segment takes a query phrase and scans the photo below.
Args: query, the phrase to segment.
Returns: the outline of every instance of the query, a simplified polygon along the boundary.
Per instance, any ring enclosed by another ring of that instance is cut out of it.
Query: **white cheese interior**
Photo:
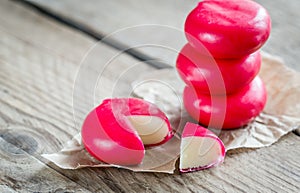
[[[165,136],[167,135],[169,131],[168,126],[164,120],[158,117],[152,116],[134,115],[130,115],[132,116],[128,116],[128,119],[138,133],[142,140],[145,145],[155,144],[160,142],[164,140]]]
[[[210,165],[216,163],[220,158],[221,160],[221,150],[219,142],[212,138],[208,137],[187,137],[182,139],[180,150],[181,150],[180,161],[180,168],[183,169],[192,168],[196,168]]]

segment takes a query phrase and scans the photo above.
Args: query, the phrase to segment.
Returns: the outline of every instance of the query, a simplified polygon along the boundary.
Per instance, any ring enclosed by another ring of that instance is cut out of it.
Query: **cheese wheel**
[[[204,0],[199,3],[195,9],[191,11],[186,20],[185,25],[185,30],[186,36],[190,44],[200,52],[206,53],[205,48],[209,51],[212,56],[216,58],[239,58],[243,56],[251,54],[257,50],[265,43],[269,36],[271,27],[271,22],[270,17],[266,10],[262,6],[255,2],[250,0]]]
[[[253,80],[258,73],[260,69],[261,65],[261,56],[259,51],[239,59],[230,60],[222,59],[214,59],[210,57],[203,55],[199,54],[190,44],[186,44],[180,52],[177,59],[176,66],[178,72],[180,76],[185,83],[190,86],[194,87],[197,91],[201,93],[215,95],[219,95],[230,94],[238,91]]]
[[[264,84],[260,78],[256,77],[254,80],[240,91],[234,94],[225,96],[213,96],[197,93],[192,87],[186,86],[184,90],[183,97],[184,105],[188,113],[196,120],[201,124],[205,126],[212,127],[218,129],[229,129],[238,128],[247,124],[255,118],[263,109],[266,103],[267,95],[266,90]]]

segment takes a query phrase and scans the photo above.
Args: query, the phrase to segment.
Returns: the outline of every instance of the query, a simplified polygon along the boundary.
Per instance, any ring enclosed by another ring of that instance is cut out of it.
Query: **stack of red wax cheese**
[[[198,5],[188,16],[185,23],[185,31],[188,42],[179,53],[176,66],[179,74],[187,85],[184,90],[183,97],[185,108],[190,115],[201,124],[207,126],[222,129],[237,128],[247,124],[257,116],[264,108],[266,101],[266,91],[263,83],[257,75],[261,65],[261,56],[259,50],[269,37],[271,26],[270,18],[266,10],[260,5],[250,0],[241,0],[237,1],[227,0],[203,0]]]

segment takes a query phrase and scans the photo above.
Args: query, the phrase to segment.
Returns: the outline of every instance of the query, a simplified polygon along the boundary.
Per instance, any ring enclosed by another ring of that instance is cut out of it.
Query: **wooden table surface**
[[[73,87],[80,64],[87,51],[100,39],[117,30],[128,27],[145,24],[157,24],[182,29],[186,14],[196,5],[197,1],[191,0],[180,1],[168,0],[161,1],[133,0],[119,1],[89,0],[84,3],[79,0],[36,0],[27,2],[2,0],[0,4],[0,150],[0,192],[300,192],[300,138],[294,133],[289,133],[272,146],[258,149],[241,149],[228,152],[224,165],[200,172],[186,174],[136,173],[124,169],[108,168],[88,168],[76,170],[63,170],[41,157],[42,153],[58,152],[63,144],[79,132],[80,128],[76,127],[73,118]],[[272,35],[263,50],[283,58],[288,66],[300,72],[300,49],[300,1],[296,0],[285,1],[281,0],[258,0],[269,10],[273,23]],[[96,102],[111,96],[113,88],[123,72],[128,71],[127,75],[123,77],[118,89],[120,95],[130,89],[130,83],[136,78],[136,74],[152,71],[165,66],[159,63],[141,62],[153,58],[161,59],[169,65],[174,65],[174,53],[168,54],[158,49],[148,48],[137,48],[124,53],[105,69],[100,79],[106,84],[95,89]],[[102,52],[89,57],[89,61],[101,66],[126,45],[135,46],[137,41],[153,42],[179,48],[185,41],[167,33],[161,32],[142,34],[134,31],[99,43],[97,47]],[[79,94],[77,101],[84,106],[91,105],[84,96]],[[93,78],[98,75],[97,69],[92,68],[88,71]],[[138,63],[139,67],[132,73],[128,70]]]

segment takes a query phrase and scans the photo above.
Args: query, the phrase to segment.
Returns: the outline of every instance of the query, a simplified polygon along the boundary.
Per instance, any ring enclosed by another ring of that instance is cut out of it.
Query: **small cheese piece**
[[[180,165],[179,167],[181,172],[189,172],[196,171],[209,168],[217,165],[223,162],[225,155],[225,148],[223,143],[215,134],[201,126],[191,123],[187,123],[182,134],[182,138],[180,150]]]

